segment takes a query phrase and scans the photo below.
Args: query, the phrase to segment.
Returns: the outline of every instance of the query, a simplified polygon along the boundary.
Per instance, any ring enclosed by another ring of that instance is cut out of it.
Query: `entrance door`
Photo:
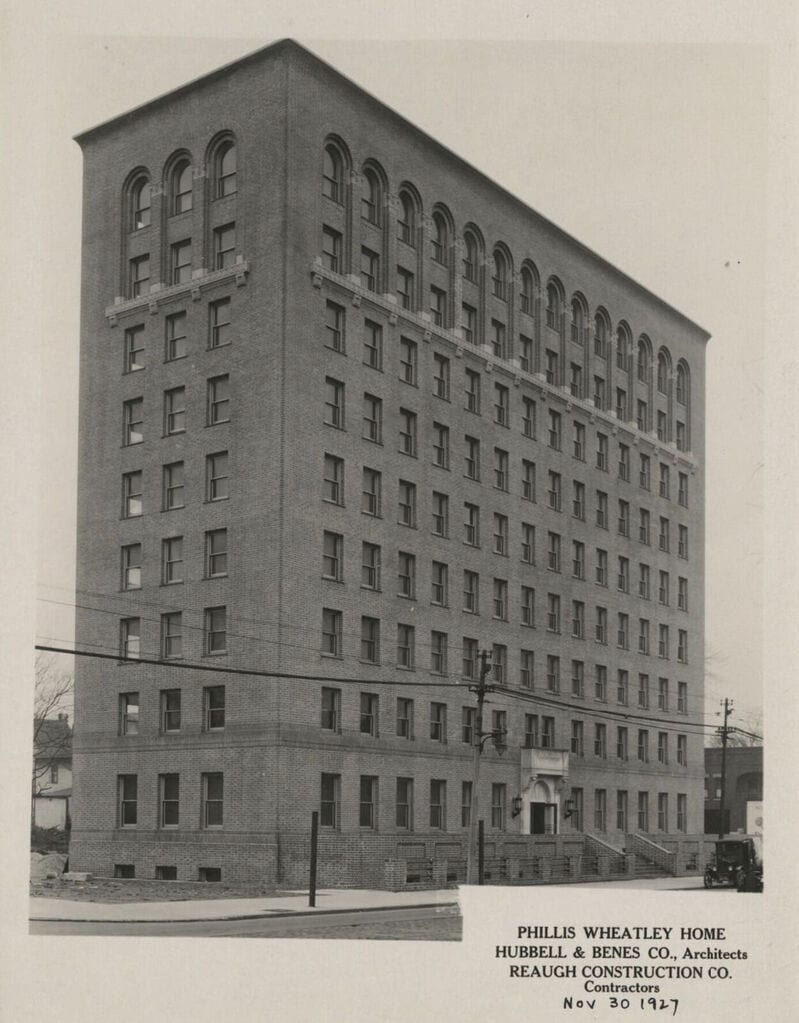
[[[535,835],[552,834],[557,833],[557,804],[544,802],[530,802],[530,833]]]

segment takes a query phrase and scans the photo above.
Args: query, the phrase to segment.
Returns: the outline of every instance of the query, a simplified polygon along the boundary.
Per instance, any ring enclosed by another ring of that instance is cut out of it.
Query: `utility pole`
[[[478,822],[478,791],[480,767],[480,759],[485,738],[490,737],[493,733],[483,734],[483,706],[486,694],[494,688],[486,683],[486,679],[491,670],[490,654],[484,649],[480,654],[480,665],[479,678],[476,685],[469,686],[469,690],[477,694],[477,704],[475,725],[473,738],[472,800],[470,810],[470,821],[467,854],[467,884],[475,884],[475,850]]]
[[[732,711],[732,704],[726,697],[723,702],[724,708],[724,722],[721,729],[722,739],[722,749],[720,797],[719,818],[719,831],[718,838],[723,840],[724,832],[725,795],[726,779],[726,757],[728,734],[730,730],[727,725],[728,718]]]

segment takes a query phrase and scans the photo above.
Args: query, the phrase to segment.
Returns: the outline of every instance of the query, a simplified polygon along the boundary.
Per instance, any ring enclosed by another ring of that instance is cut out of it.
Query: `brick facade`
[[[323,775],[335,776],[335,828],[323,829],[323,878],[348,884],[377,877],[416,831],[462,845],[462,784],[471,778],[471,746],[462,733],[462,708],[475,706],[462,672],[462,639],[506,649],[507,673],[485,708],[506,713],[505,753],[485,747],[479,797],[487,833],[529,832],[536,793],[558,807],[558,828],[576,835],[596,830],[621,849],[625,830],[635,830],[638,792],[649,793],[648,833],[658,837],[658,794],[668,795],[665,829],[689,832],[702,830],[702,736],[694,727],[703,705],[704,497],[704,331],[296,45],[285,41],[79,137],[85,158],[77,628],[79,649],[116,655],[122,618],[138,621],[140,656],[157,659],[165,652],[165,614],[181,613],[175,650],[198,669],[79,658],[76,686],[75,779],[72,863],[102,874],[129,863],[145,878],[165,864],[192,880],[201,867],[221,867],[223,878],[298,880],[311,811],[320,808]],[[584,721],[584,745],[560,776],[535,778],[523,756],[529,715],[555,719],[551,748],[570,751],[572,720]],[[159,776],[179,775],[178,823],[164,826]],[[223,774],[222,823],[208,825],[204,776]],[[381,473],[381,515],[363,514],[363,467]],[[210,500],[208,457],[226,451],[227,497]],[[135,824],[122,827],[119,776],[137,776]],[[379,664],[363,660],[361,617],[379,620]],[[182,505],[165,511],[165,467],[182,463]],[[380,547],[380,589],[363,587],[363,543]],[[191,165],[191,209],[176,213],[176,170],[184,157]],[[410,830],[397,825],[397,778],[413,780]],[[210,570],[208,532],[226,529],[226,573]],[[224,724],[210,727],[205,688],[224,685]],[[463,611],[464,570],[479,575],[479,614]],[[379,443],[366,437],[366,395],[382,402]],[[323,652],[323,609],[337,612],[337,656]],[[465,505],[480,508],[480,546],[464,544]],[[165,727],[163,692],[180,689],[180,727]],[[397,726],[397,699],[413,699],[413,728],[407,738]],[[446,536],[433,531],[435,493],[448,498]],[[207,609],[225,608],[224,640],[210,638]],[[466,478],[467,438],[479,442],[479,479]],[[362,725],[361,693],[379,698],[374,729]],[[230,314],[223,347],[209,345],[219,308]],[[480,412],[467,408],[467,369],[480,379]],[[402,524],[402,482],[416,488],[412,523]],[[583,791],[583,820],[561,816],[573,789]],[[329,302],[343,315],[341,352],[328,329]],[[183,544],[168,582],[164,541],[177,537]],[[134,727],[123,728],[121,694],[136,694]],[[325,453],[339,461],[338,494],[325,483]],[[628,791],[627,828],[616,829],[616,792]],[[596,354],[595,315],[607,315],[606,353]],[[383,351],[375,367],[363,339],[377,327]],[[584,636],[572,636],[573,600],[584,604]],[[618,614],[629,615],[629,650],[617,647]],[[132,262],[150,256],[145,284],[131,284]],[[584,544],[585,578],[573,578],[574,541]],[[441,813],[430,807],[431,780],[446,782]],[[535,529],[534,556],[522,558],[522,523]],[[362,777],[374,778],[374,812],[362,807]],[[413,655],[399,651],[398,626],[413,627]],[[446,636],[446,665],[433,660],[433,632]],[[573,516],[574,480],[584,485],[584,517]],[[408,383],[402,340],[412,342],[417,364]],[[649,620],[649,653],[637,652],[640,618]],[[322,688],[339,690],[334,715],[324,715]],[[649,565],[650,597],[638,598],[640,563]],[[521,680],[521,650],[534,654],[534,678]],[[620,557],[629,559],[629,593],[617,588]],[[627,727],[628,760],[616,757],[617,727]],[[335,569],[323,562],[324,532],[333,533]],[[399,268],[413,275],[413,295],[398,295]],[[583,663],[583,695],[573,695],[572,662]],[[137,208],[138,184],[150,184],[149,216]],[[619,669],[630,676],[626,707],[617,700]],[[639,487],[640,455],[650,458],[650,488]],[[637,759],[638,728],[648,730],[648,761]],[[619,535],[620,500],[629,503],[629,536]],[[640,674],[649,675],[648,705],[636,705]],[[560,507],[550,507],[551,472],[560,475]],[[648,544],[639,541],[639,509],[650,513]],[[606,791],[606,821],[593,811],[595,789]],[[550,594],[561,602],[557,631],[549,629]],[[629,481],[619,477],[620,444],[629,449]],[[658,549],[659,519],[668,518],[669,550]],[[535,494],[523,484],[524,462],[535,463]],[[447,705],[442,725],[431,726],[431,701]],[[606,725],[605,753],[595,754],[595,724]],[[125,402],[134,426],[134,443],[123,443]],[[560,417],[561,444],[550,446],[551,413]],[[414,223],[404,228],[403,195],[415,202]],[[657,602],[661,571],[669,573],[668,603]],[[560,564],[549,562],[550,534],[559,536]],[[668,734],[668,763],[658,760],[658,733]],[[668,626],[667,657],[658,657],[659,626]],[[628,347],[617,357],[617,329],[629,326]],[[208,668],[255,669],[275,676],[219,673]],[[220,156],[235,143],[235,180]],[[652,347],[639,381],[637,344]],[[221,396],[222,421],[210,425],[211,403]],[[560,682],[546,678],[551,657],[559,658]],[[668,467],[669,495],[659,494],[660,466]],[[597,641],[597,607],[606,614],[604,642]],[[679,527],[688,529],[687,558],[678,553]],[[549,283],[558,294],[559,310],[546,309]],[[535,615],[523,625],[522,587]],[[125,575],[125,546],[141,572]],[[606,692],[597,692],[597,666],[606,670]],[[687,664],[676,658],[681,633],[687,643]],[[626,392],[624,413],[616,416],[617,388]],[[685,736],[685,764],[677,763],[678,736]],[[373,281],[362,250],[378,258]],[[657,701],[660,678],[669,680],[662,708]],[[125,343],[144,351],[125,364]],[[512,817],[511,800],[523,794],[522,813]],[[507,274],[495,269],[494,249],[503,254]],[[236,252],[223,251],[233,223]],[[334,255],[323,225],[339,236]],[[190,269],[179,264],[190,239]],[[677,606],[683,578],[688,609]],[[324,163],[326,145],[341,166]],[[503,327],[500,354],[491,345]]]

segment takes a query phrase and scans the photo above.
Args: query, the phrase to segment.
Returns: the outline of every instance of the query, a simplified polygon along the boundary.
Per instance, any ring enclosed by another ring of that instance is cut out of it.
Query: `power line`
[[[101,653],[36,644],[36,650],[109,660],[119,663],[145,664],[177,669],[292,680],[326,682],[345,684],[423,688],[453,688],[463,692],[474,683],[474,679],[466,679],[462,682],[439,682],[434,680],[422,682],[349,677],[302,674],[251,668],[239,668],[145,657],[136,658],[123,656],[118,653]],[[705,734],[701,729],[709,730],[716,729],[715,725],[706,725],[699,721],[661,718],[607,709],[595,709],[497,685],[492,685],[493,689],[505,697],[557,707],[579,712],[587,716],[643,722],[660,725],[673,724],[684,734]]]

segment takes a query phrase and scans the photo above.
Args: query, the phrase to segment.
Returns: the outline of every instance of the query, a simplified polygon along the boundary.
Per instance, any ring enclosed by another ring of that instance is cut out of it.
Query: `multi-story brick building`
[[[81,365],[78,647],[112,659],[78,658],[72,863],[77,869],[166,877],[291,877],[304,870],[310,812],[321,811],[323,878],[376,879],[384,860],[432,856],[462,859],[470,814],[476,672],[480,648],[493,653],[486,725],[501,741],[484,749],[479,796],[488,836],[595,833],[620,850],[627,834],[702,833],[703,573],[705,331],[293,42],[286,40],[78,136],[85,158]],[[116,663],[118,653],[158,663]]]

